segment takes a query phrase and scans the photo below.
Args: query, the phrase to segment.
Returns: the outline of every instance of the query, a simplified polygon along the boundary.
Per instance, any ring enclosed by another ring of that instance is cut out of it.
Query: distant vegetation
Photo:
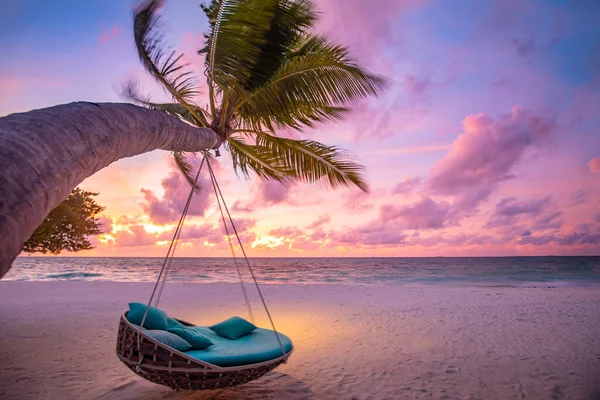
[[[98,194],[75,188],[63,202],[53,209],[24,245],[23,251],[29,253],[39,252],[57,254],[64,250],[75,252],[92,248],[88,236],[102,233],[101,225],[96,216],[105,209],[92,198]]]

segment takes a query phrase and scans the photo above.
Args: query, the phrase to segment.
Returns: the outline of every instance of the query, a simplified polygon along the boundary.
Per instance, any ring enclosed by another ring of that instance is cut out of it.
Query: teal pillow
[[[139,330],[143,331],[147,331],[147,329],[136,324],[132,324],[133,328],[134,327],[136,331]]]
[[[167,314],[161,310],[151,306],[148,311],[143,327],[150,329],[166,330],[168,326],[167,318],[168,318]],[[126,316],[129,321],[134,324],[140,325],[142,321],[147,305],[140,303],[129,303],[130,309]]]
[[[172,333],[162,330],[146,330],[144,333],[154,339],[176,350],[182,351],[186,351],[192,348],[189,342],[178,336]]]
[[[187,328],[186,325],[185,325],[173,318],[169,317],[167,319],[167,328],[166,330],[168,331],[172,329],[185,329]]]
[[[215,325],[208,327],[220,336],[233,340],[246,335],[250,333],[257,328],[256,326],[242,318],[235,316]]]
[[[210,339],[201,334],[188,329],[173,328],[168,330],[168,332],[175,334],[185,340],[191,345],[193,350],[201,350],[205,349],[214,344]]]

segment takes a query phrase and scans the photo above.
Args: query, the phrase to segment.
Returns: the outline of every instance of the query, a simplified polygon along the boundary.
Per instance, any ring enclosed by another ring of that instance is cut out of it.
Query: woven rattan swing
[[[223,388],[240,385],[260,377],[286,361],[292,350],[286,351],[274,324],[251,266],[245,252],[210,163],[208,153],[204,151],[204,155],[194,182],[195,186],[204,162],[207,165],[215,195],[221,213],[221,217],[229,242],[250,316],[253,320],[252,312],[244,286],[240,269],[234,252],[230,234],[223,211],[224,207],[263,305],[272,327],[273,339],[281,348],[281,355],[263,362],[229,367],[223,367],[206,362],[174,349],[151,337],[142,328],[149,309],[153,302],[157,306],[168,274],[173,254],[195,189],[191,190],[162,267],[142,320],[139,326],[131,323],[127,318],[127,311],[121,315],[116,348],[117,355],[124,364],[139,376],[152,382],[180,390],[206,390]],[[194,326],[184,320],[175,320],[187,326]]]

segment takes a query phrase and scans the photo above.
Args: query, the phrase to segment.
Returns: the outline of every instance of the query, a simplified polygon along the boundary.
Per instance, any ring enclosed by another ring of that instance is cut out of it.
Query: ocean
[[[332,284],[355,285],[435,285],[474,286],[531,286],[536,287],[600,285],[600,257],[489,257],[451,258],[443,257],[421,258],[251,258],[250,262],[260,284]],[[17,259],[3,280],[49,281],[62,280],[128,282],[152,282],[156,280],[163,262],[163,258],[34,257],[24,256]],[[230,258],[174,258],[169,273],[169,282],[195,283],[240,282],[234,260]],[[245,282],[249,282],[251,278],[245,263],[243,259],[237,261],[241,269]]]

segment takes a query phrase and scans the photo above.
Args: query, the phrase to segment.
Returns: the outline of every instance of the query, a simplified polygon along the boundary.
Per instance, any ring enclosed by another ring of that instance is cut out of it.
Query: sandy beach
[[[60,282],[0,282],[0,355],[3,361],[0,371],[0,398],[7,399],[419,399],[600,399],[600,290],[594,287],[521,288],[500,287],[494,288],[426,286],[414,287],[373,287],[330,285],[268,285],[263,288],[278,328],[293,339],[295,351],[288,363],[260,380],[238,388],[211,392],[178,392],[143,381],[121,364],[114,353],[118,317],[130,301],[146,301],[151,285],[142,283]],[[232,315],[247,316],[238,284],[169,284],[160,307],[175,316],[199,324],[210,324]],[[266,319],[254,300],[258,325],[266,326]]]

